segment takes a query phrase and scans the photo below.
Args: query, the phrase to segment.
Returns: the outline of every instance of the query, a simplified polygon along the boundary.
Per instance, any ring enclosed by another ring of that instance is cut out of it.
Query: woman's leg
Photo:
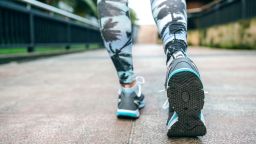
[[[132,54],[132,26],[129,14],[128,1],[129,0],[98,0],[98,4],[99,18],[100,28],[103,40],[106,48],[112,60],[117,71],[120,83],[124,85],[133,83],[135,81],[135,77],[133,69]]]
[[[152,12],[153,16],[158,28],[158,30],[164,44],[164,49],[167,56],[167,63],[171,57],[172,54],[177,51],[181,51],[185,54],[187,47],[187,21],[186,4],[185,0],[151,0],[151,4]]]
[[[132,55],[132,26],[129,14],[128,0],[98,0],[98,5],[100,28],[103,40],[106,48],[113,62],[117,72],[121,86],[121,88],[118,94],[119,99],[118,102],[118,106],[116,115],[119,117],[129,117],[136,118],[140,116],[139,109],[144,108],[144,96],[141,92],[141,86],[140,82],[135,80],[135,75],[133,70]]]
[[[204,93],[203,86],[198,69],[192,61],[186,56],[187,42],[186,38],[187,36],[187,23],[186,4],[185,0],[151,0],[151,4],[153,16],[158,27],[159,32],[164,44],[165,52],[167,59],[167,70],[166,81],[165,85],[167,90],[167,95],[169,103],[169,117],[167,121],[168,131],[167,135],[170,137],[177,136],[201,136],[206,134],[206,129],[204,120],[203,115],[201,111],[203,107],[204,103]]]

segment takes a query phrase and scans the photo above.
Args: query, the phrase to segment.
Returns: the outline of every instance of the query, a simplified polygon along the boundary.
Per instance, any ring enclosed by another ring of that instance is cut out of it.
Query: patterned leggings
[[[132,83],[135,79],[135,75],[133,70],[132,53],[132,26],[130,18],[128,4],[128,0],[98,0],[99,21],[100,25],[101,34],[104,41],[105,46],[112,60],[117,71],[118,76],[121,84]],[[151,0],[151,4],[152,14],[157,25],[159,33],[164,44],[164,50],[167,57],[167,62],[170,57],[175,51],[181,51],[186,52],[187,44],[186,38],[187,36],[187,21],[186,4],[185,0]]]

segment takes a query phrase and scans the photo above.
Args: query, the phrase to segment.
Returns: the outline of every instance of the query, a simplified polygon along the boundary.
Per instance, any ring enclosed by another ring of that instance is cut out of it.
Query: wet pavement
[[[22,63],[13,63],[0,65],[0,144],[29,143],[34,144],[38,143],[45,144],[101,143],[116,144],[126,143],[141,144],[158,144],[209,143],[252,144],[256,143],[256,51],[238,51],[220,50],[204,48],[190,48],[189,51],[191,57],[199,67],[204,84],[205,90],[209,92],[206,95],[204,113],[207,124],[208,132],[206,136],[195,138],[168,138],[166,134],[167,130],[165,126],[168,111],[161,108],[166,98],[166,94],[158,91],[164,88],[163,86],[165,75],[165,57],[161,46],[157,45],[138,45],[133,48],[134,56],[135,70],[137,74],[145,77],[146,82],[143,88],[146,96],[146,106],[141,112],[141,117],[137,120],[116,119],[115,113],[117,102],[117,89],[119,88],[115,70],[105,50],[98,50],[49,58]]]

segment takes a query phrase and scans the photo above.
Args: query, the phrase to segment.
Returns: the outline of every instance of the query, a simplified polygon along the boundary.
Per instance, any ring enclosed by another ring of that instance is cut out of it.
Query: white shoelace
[[[140,76],[136,76],[135,80],[136,78],[136,82],[138,86],[138,92],[137,94],[140,98],[142,91],[141,93],[142,86],[145,82],[145,81],[144,77]]]
[[[169,103],[168,98],[167,98],[162,106],[162,109],[167,110],[165,109],[169,108]],[[168,87],[164,89],[158,91],[159,93],[166,92],[168,88]]]

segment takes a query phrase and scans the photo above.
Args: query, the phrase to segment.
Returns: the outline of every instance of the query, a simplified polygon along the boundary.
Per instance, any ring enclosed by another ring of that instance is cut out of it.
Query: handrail
[[[96,20],[94,23],[88,21],[88,19],[73,15],[73,14],[60,10],[56,8],[50,7],[44,4],[36,2],[36,0],[19,0],[19,2],[14,2],[7,0],[0,0],[0,22],[0,27],[0,48],[23,47],[27,47],[27,51],[30,52],[36,51],[36,46],[43,46],[54,45],[65,46],[66,49],[70,49],[72,45],[78,44],[84,45],[95,44],[102,45],[102,40],[98,26]],[[40,8],[33,5],[37,5],[40,4]]]
[[[94,27],[99,27],[98,24],[99,23],[93,22],[87,19],[80,16],[78,16],[72,13],[57,8],[43,3],[35,0],[21,0],[21,1],[29,4],[42,9],[48,10],[48,11],[56,13],[62,15],[71,19],[73,19],[84,23],[88,25],[90,25]]]
[[[208,4],[201,6],[203,7],[198,8],[188,9],[188,13],[193,14],[194,13],[198,13],[210,8],[215,5],[220,3],[222,0],[216,0]],[[228,0],[231,1],[233,0]]]
[[[223,24],[237,21],[239,20],[252,18],[256,16],[255,7],[256,1],[254,0],[217,0],[213,2],[202,7],[198,9],[193,9],[188,11],[188,21],[190,29],[211,27],[210,26]]]

